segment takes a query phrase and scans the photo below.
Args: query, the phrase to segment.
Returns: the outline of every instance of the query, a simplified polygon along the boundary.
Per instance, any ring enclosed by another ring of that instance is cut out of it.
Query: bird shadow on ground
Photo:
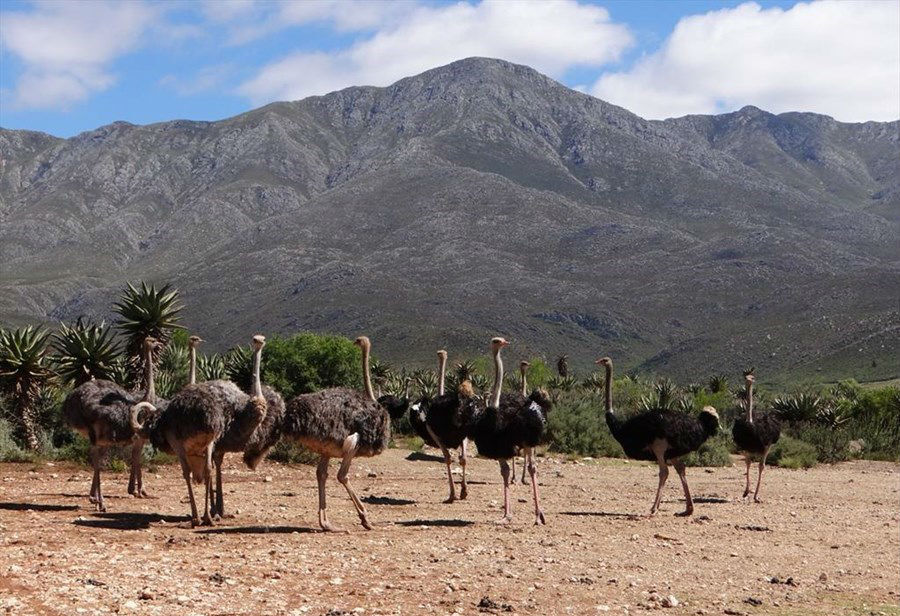
[[[93,518],[73,520],[73,524],[86,527],[119,530],[137,530],[150,528],[150,524],[159,522],[174,523],[186,522],[190,520],[189,516],[180,516],[127,512],[108,512],[94,514]]]
[[[399,521],[394,523],[394,524],[407,527],[422,526],[447,527],[463,527],[475,524],[471,521],[456,519],[441,519],[431,520],[415,519],[417,520]]]
[[[398,506],[416,504],[417,501],[413,500],[379,496],[369,495],[362,498],[361,500],[367,504],[382,505],[396,505]]]
[[[444,462],[443,456],[434,455],[421,452],[417,451],[414,451],[407,455],[405,459],[411,461],[423,461],[440,462]]]
[[[631,513],[608,512],[598,511],[562,511],[559,515],[574,516],[605,517],[634,520],[641,519],[642,515]]]
[[[729,499],[721,497],[715,496],[698,496],[693,498],[694,503],[719,504],[725,504],[731,502]],[[683,502],[683,499],[680,499],[680,502]]]
[[[62,505],[48,504],[26,503],[0,502],[0,510],[21,511],[60,511],[75,510],[79,509],[79,505]]]
[[[322,530],[309,527],[291,526],[276,526],[254,525],[253,526],[225,527],[211,528],[196,531],[200,534],[281,534],[306,533],[320,533]]]

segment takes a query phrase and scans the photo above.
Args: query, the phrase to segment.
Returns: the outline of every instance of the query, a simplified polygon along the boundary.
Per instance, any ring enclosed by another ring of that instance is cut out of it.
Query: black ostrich
[[[260,354],[265,341],[264,336],[253,336],[255,381],[252,395],[248,395],[230,381],[216,380],[186,386],[173,397],[166,408],[160,412],[150,403],[141,402],[131,409],[131,423],[136,433],[150,440],[156,448],[178,456],[190,498],[192,526],[214,524],[210,512],[210,497],[212,493],[212,462],[215,445],[226,433],[236,440],[247,440],[266,416],[267,405],[258,380]],[[204,483],[204,515],[199,516],[191,480],[196,484]],[[150,418],[141,423],[139,417],[144,410],[152,412]]]
[[[479,455],[499,461],[503,486],[504,515],[500,522],[507,523],[511,520],[509,497],[510,465],[508,461],[521,451],[527,460],[533,493],[535,525],[546,523],[544,515],[540,508],[536,468],[533,461],[532,449],[540,443],[545,427],[545,414],[550,408],[549,396],[541,390],[535,391],[528,397],[517,394],[501,396],[503,368],[500,352],[508,343],[504,338],[496,337],[491,340],[491,348],[495,369],[494,384],[488,405],[475,414],[470,423],[469,436],[476,444]]]
[[[365,392],[343,387],[328,389],[313,393],[299,395],[287,402],[281,436],[297,441],[320,456],[316,471],[318,487],[318,514],[320,527],[326,531],[340,531],[327,518],[325,491],[329,460],[338,456],[342,461],[337,478],[347,491],[355,507],[363,527],[368,530],[372,529],[364,506],[350,485],[348,476],[351,463],[355,457],[371,457],[382,453],[389,443],[391,431],[389,408],[402,415],[405,410],[402,404],[389,407],[378,402],[375,397],[369,372],[370,340],[364,336],[356,339],[355,344],[361,348]]]
[[[444,349],[437,352],[439,363],[438,395],[434,398],[424,397],[410,407],[409,420],[416,433],[430,446],[440,448],[444,457],[450,491],[445,503],[453,503],[456,499],[455,485],[452,474],[452,461],[450,450],[459,447],[459,461],[462,471],[462,478],[459,499],[467,498],[466,459],[466,441],[469,425],[478,408],[470,382],[464,381],[456,392],[445,394],[445,381],[447,353]]]
[[[226,453],[244,453],[247,466],[254,470],[275,443],[268,446],[263,445],[267,437],[283,419],[285,411],[285,404],[281,395],[270,387],[261,385],[261,354],[262,346],[254,347],[253,374],[250,394],[251,400],[262,398],[266,404],[265,416],[256,427],[248,432],[249,422],[255,421],[256,408],[249,401],[244,407],[235,410],[234,418],[214,446],[212,460],[215,472],[215,486],[212,500],[211,515],[215,518],[224,518],[231,517],[225,513],[222,477],[222,465]],[[246,455],[248,450],[252,452],[249,457]]]
[[[755,503],[760,503],[759,494],[762,477],[765,467],[767,457],[771,448],[779,439],[782,425],[774,412],[754,414],[753,403],[753,387],[755,379],[752,370],[745,373],[746,391],[746,403],[747,414],[746,418],[737,418],[734,423],[732,433],[734,441],[740,450],[744,452],[746,464],[744,498],[748,498],[750,491],[750,477],[751,457],[755,455],[760,457],[758,479],[753,499]]]
[[[536,399],[542,392],[546,400],[545,405],[541,407],[542,412],[546,420],[546,411],[550,409],[551,404],[548,396],[541,390],[534,390],[529,394],[527,390],[527,371],[530,366],[528,361],[524,360],[520,362],[520,373],[521,381],[520,394],[522,398]],[[521,483],[526,485],[526,473],[529,464],[529,460],[523,456],[522,463]],[[516,484],[516,459],[513,457],[511,479],[511,484]]]
[[[693,512],[693,502],[686,478],[685,465],[679,458],[697,449],[719,429],[719,419],[716,410],[710,406],[705,406],[697,418],[677,410],[657,409],[641,412],[623,421],[614,414],[612,404],[612,361],[608,356],[595,361],[599,365],[604,366],[606,371],[605,390],[605,419],[611,433],[620,444],[629,458],[640,460],[655,461],[659,466],[659,482],[657,492],[650,513],[651,517],[658,511],[662,490],[668,476],[668,465],[672,464],[678,473],[685,494],[686,508],[679,516],[690,516]]]
[[[93,468],[93,477],[88,499],[95,504],[98,511],[106,511],[100,480],[100,468],[108,446],[131,444],[130,474],[128,492],[138,498],[147,497],[147,492],[142,488],[141,455],[145,440],[136,437],[129,420],[130,408],[141,400],[160,405],[155,393],[152,356],[153,351],[160,349],[162,345],[154,338],[148,337],[143,344],[146,392],[140,398],[112,381],[92,379],[75,388],[65,399],[62,406],[62,413],[66,424],[90,440],[90,455]]]

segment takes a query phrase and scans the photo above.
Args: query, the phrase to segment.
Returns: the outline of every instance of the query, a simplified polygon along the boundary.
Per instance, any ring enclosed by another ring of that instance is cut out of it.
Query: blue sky
[[[2,0],[0,12],[0,127],[25,128],[67,137],[119,119],[141,124],[180,118],[210,120],[231,116],[275,100],[296,99],[353,85],[387,85],[399,78],[467,56],[486,55],[527,64],[569,85],[652,118],[729,111],[750,103],[773,111],[802,110],[829,114],[844,121],[889,120],[900,117],[900,3],[889,0],[845,2],[736,1],[576,0],[533,1],[405,2],[334,0],[295,2],[239,0],[94,2]]]

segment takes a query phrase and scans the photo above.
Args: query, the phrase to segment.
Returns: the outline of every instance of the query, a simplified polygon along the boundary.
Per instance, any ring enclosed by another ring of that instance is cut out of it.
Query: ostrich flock
[[[348,480],[353,458],[379,455],[390,442],[391,420],[406,416],[424,442],[443,451],[449,486],[448,504],[457,500],[450,450],[458,448],[462,476],[458,499],[467,498],[466,467],[467,440],[474,441],[479,455],[499,461],[503,493],[503,524],[511,520],[509,485],[515,481],[515,457],[522,455],[532,488],[534,525],[546,524],[540,504],[534,448],[541,443],[552,402],[545,389],[527,390],[525,372],[529,363],[521,362],[521,390],[502,393],[504,370],[501,352],[510,343],[498,336],[489,342],[495,374],[489,399],[476,396],[470,382],[464,380],[455,391],[444,391],[447,351],[438,350],[439,382],[437,395],[414,400],[388,395],[375,397],[369,370],[370,340],[363,335],[354,341],[362,352],[363,391],[343,386],[299,395],[285,402],[277,391],[261,383],[260,366],[265,337],[253,336],[253,378],[249,393],[227,380],[196,382],[196,348],[203,340],[195,335],[189,338],[189,383],[167,401],[155,394],[152,355],[161,346],[153,337],[143,343],[146,389],[140,397],[107,380],[91,380],[74,389],[65,399],[62,410],[66,423],[90,439],[93,476],[89,497],[99,511],[105,511],[99,471],[107,446],[132,444],[129,493],[138,498],[146,496],[141,476],[141,452],[145,443],[178,457],[190,500],[192,526],[209,525],[226,516],[221,479],[225,453],[242,453],[245,464],[254,470],[281,438],[294,440],[320,456],[316,469],[319,524],[324,531],[340,530],[328,520],[325,488],[331,457],[342,459],[336,479],[344,486],[365,529],[372,529],[366,509]],[[605,356],[595,362],[605,370],[604,399],[605,421],[629,458],[657,462],[660,476],[650,515],[656,514],[671,464],[681,479],[686,505],[681,517],[693,514],[693,503],[681,458],[697,449],[719,429],[719,418],[713,406],[704,407],[698,416],[667,409],[648,409],[623,420],[612,409],[612,360]],[[774,413],[753,414],[753,372],[746,373],[746,417],[734,422],[733,437],[746,456],[745,498],[749,498],[751,456],[759,456],[759,473],[753,498],[756,503],[769,449],[778,439],[781,429]],[[193,485],[203,486],[203,512],[201,516]]]

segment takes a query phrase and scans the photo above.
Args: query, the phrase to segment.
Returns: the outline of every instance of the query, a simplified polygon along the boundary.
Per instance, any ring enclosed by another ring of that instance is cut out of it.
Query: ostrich
[[[475,412],[475,399],[469,381],[464,382],[455,393],[445,394],[445,381],[447,353],[444,349],[437,352],[439,363],[438,396],[432,399],[424,398],[411,407],[409,415],[410,422],[421,438],[430,446],[440,448],[443,454],[446,466],[450,493],[444,503],[453,503],[457,498],[451,469],[452,465],[450,449],[460,448],[459,461],[462,470],[462,479],[459,498],[464,500],[467,496],[466,462],[466,437],[468,429],[468,423]]]
[[[522,397],[527,397],[527,370],[530,365],[529,361],[522,360],[519,364],[521,381],[520,384],[520,393]],[[526,482],[526,473],[528,464],[528,460],[523,456],[522,465],[521,483],[524,485]],[[512,463],[511,484],[516,484],[516,459],[514,456]]]
[[[658,511],[662,490],[668,476],[668,465],[672,464],[680,477],[686,501],[686,510],[675,515],[688,516],[693,513],[693,502],[686,478],[685,467],[681,457],[697,449],[719,429],[719,419],[716,410],[710,406],[705,406],[697,418],[679,411],[658,409],[641,412],[623,421],[614,414],[612,406],[612,359],[604,357],[594,363],[605,367],[605,420],[614,438],[618,441],[629,458],[640,460],[656,461],[659,466],[659,480],[657,492],[650,513],[651,517]]]
[[[152,353],[162,347],[155,338],[147,337],[143,344],[146,390],[142,398],[137,398],[133,394],[112,381],[92,379],[75,388],[65,399],[62,406],[62,413],[65,421],[69,426],[89,439],[93,476],[88,499],[95,504],[98,511],[106,511],[101,488],[100,467],[108,446],[131,443],[131,463],[128,493],[139,498],[148,496],[142,485],[141,455],[145,440],[135,437],[129,422],[129,409],[139,400],[157,403],[154,384]]]
[[[750,491],[750,478],[751,456],[756,455],[760,456],[758,480],[753,498],[754,502],[760,503],[759,491],[767,457],[771,447],[779,440],[781,428],[780,422],[775,414],[771,412],[754,415],[753,402],[753,387],[755,380],[752,370],[745,373],[746,391],[746,404],[747,414],[746,418],[737,418],[734,423],[732,433],[734,441],[740,450],[744,452],[746,464],[744,498],[748,498]]]
[[[266,406],[265,416],[258,426],[248,433],[246,421],[233,421],[215,444],[212,459],[215,472],[215,487],[211,515],[220,518],[233,517],[225,514],[222,478],[222,468],[225,452],[244,453],[245,464],[253,471],[279,438],[266,445],[264,440],[277,431],[280,437],[280,425],[284,418],[285,404],[281,395],[270,387],[261,385],[261,369],[260,352],[262,347],[255,348],[253,381],[250,394],[254,399],[261,397],[265,400]],[[252,404],[247,404],[240,413],[251,418],[255,412]]]
[[[491,347],[495,369],[494,382],[488,405],[475,415],[470,423],[469,435],[474,441],[480,455],[499,461],[503,485],[504,516],[499,522],[504,523],[511,521],[509,497],[510,461],[520,449],[527,461],[533,493],[535,525],[546,523],[544,513],[540,510],[536,468],[533,461],[532,450],[540,442],[545,426],[545,413],[550,407],[550,401],[545,391],[537,390],[527,397],[520,394],[501,396],[503,369],[500,351],[509,344],[503,337],[494,337],[491,342]]]
[[[320,456],[316,472],[318,488],[318,517],[321,528],[325,531],[338,531],[342,530],[329,522],[326,509],[325,483],[327,478],[329,461],[333,457],[340,457],[342,461],[337,478],[347,491],[354,505],[363,527],[368,530],[372,529],[364,506],[350,485],[348,476],[352,460],[357,456],[370,457],[383,453],[390,439],[390,422],[389,407],[379,404],[375,397],[369,372],[369,359],[371,344],[367,337],[361,335],[353,343],[361,348],[365,392],[343,387],[327,389],[312,393],[299,395],[287,402],[282,436],[295,440]]]
[[[235,440],[248,439],[267,414],[267,404],[262,392],[259,374],[260,355],[265,342],[264,336],[258,335],[251,340],[254,351],[254,378],[251,396],[246,394],[230,381],[216,380],[186,386],[172,398],[167,407],[161,413],[149,402],[140,402],[131,409],[131,424],[136,433],[149,440],[159,449],[178,456],[187,486],[191,509],[191,525],[213,525],[210,509],[212,461],[215,444],[226,435]],[[196,484],[204,483],[204,516],[199,516],[191,480]],[[151,417],[143,422],[139,421],[141,411],[151,411]]]

